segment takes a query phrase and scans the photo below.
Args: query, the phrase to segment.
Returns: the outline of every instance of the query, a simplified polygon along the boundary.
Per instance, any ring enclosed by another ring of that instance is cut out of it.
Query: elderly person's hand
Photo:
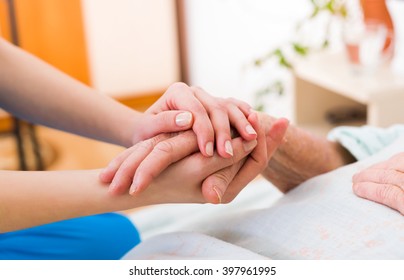
[[[360,197],[385,205],[400,212],[400,213],[404,215],[404,153],[400,153],[387,160],[369,167],[353,176],[353,192]]]
[[[266,114],[257,112],[250,115],[248,120],[256,129],[258,133],[257,139],[258,143],[250,155],[243,160],[213,174],[207,178],[203,183],[203,191],[205,199],[210,202],[220,203],[229,203],[238,195],[243,188],[266,168],[271,158],[278,148],[283,142],[289,123],[286,119],[275,119]],[[220,198],[215,202],[215,197]],[[215,190],[217,197],[215,194],[212,190]]]

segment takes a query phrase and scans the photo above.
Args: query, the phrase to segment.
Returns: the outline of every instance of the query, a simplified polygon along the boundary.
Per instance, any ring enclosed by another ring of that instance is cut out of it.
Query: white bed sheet
[[[355,196],[351,188],[351,178],[354,173],[372,164],[386,159],[395,154],[404,150],[404,136],[390,146],[370,158],[309,180],[286,195],[280,193],[264,179],[259,179],[252,182],[233,203],[226,205],[163,205],[147,208],[136,213],[131,217],[140,230],[144,241],[125,256],[126,259],[260,259],[264,258],[279,259],[404,259],[404,216],[387,207]]]

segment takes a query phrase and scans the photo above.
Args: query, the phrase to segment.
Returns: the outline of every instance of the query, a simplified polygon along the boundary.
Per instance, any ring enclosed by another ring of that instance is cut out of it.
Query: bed
[[[396,211],[382,205],[354,196],[351,187],[351,179],[353,174],[374,163],[387,159],[396,153],[404,151],[404,136],[380,152],[366,159],[311,179],[285,195],[281,193],[263,178],[256,179],[229,205],[162,205],[150,207],[134,213],[131,218],[140,230],[143,242],[131,250],[124,258],[129,259],[404,259],[404,217]]]

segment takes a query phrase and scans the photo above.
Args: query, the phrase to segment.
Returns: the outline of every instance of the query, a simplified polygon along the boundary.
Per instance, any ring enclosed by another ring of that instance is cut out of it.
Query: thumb
[[[270,160],[273,155],[281,144],[286,141],[287,141],[285,137],[286,133],[287,130],[289,126],[289,122],[288,120],[284,118],[279,118],[281,119],[278,119],[273,123],[271,127],[266,129],[266,135],[267,151],[268,159]]]
[[[187,111],[172,110],[170,111],[165,111],[155,114],[146,114],[142,124],[143,128],[141,135],[142,140],[148,139],[162,133],[169,133],[182,131],[187,130],[192,128],[193,122],[193,117],[192,113]]]
[[[202,193],[204,197],[206,202],[216,204],[222,203],[222,198],[226,191],[228,187],[231,183],[238,172],[245,162],[246,157],[238,162],[215,173],[211,175],[204,180],[202,184]]]

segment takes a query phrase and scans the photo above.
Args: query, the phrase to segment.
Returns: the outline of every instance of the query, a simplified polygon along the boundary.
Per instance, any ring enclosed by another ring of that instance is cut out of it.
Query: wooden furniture
[[[367,116],[365,123],[371,125],[383,127],[398,123],[404,123],[404,112],[403,108],[404,100],[404,77],[394,73],[389,67],[381,67],[372,73],[361,72],[355,71],[349,63],[344,53],[328,53],[324,52],[310,55],[307,59],[303,59],[295,63],[294,74],[295,87],[294,90],[294,120],[296,125],[305,127],[312,130],[324,134],[334,126],[326,122],[325,115],[329,110],[340,106],[357,106],[366,110]]]
[[[34,124],[28,123],[10,115],[13,125],[8,125],[8,126],[12,128],[11,132],[15,139],[18,157],[18,169],[23,170],[44,170],[44,163],[38,138],[37,137]],[[8,30],[9,30],[8,36],[10,41],[17,46],[20,46],[20,41],[19,30],[16,18],[16,12],[14,0],[8,0],[7,3]],[[5,112],[1,111],[0,113],[1,123],[4,123],[4,120],[8,118]],[[0,125],[0,128],[7,128],[7,125]],[[5,9],[4,2],[0,8]],[[6,117],[4,117],[5,113]]]

